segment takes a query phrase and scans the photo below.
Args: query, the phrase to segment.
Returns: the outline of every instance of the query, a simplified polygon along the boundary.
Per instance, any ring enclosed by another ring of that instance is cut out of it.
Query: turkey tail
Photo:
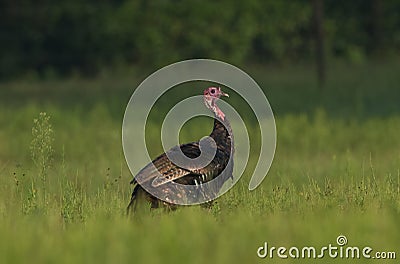
[[[134,189],[132,193],[131,199],[129,205],[127,207],[127,213],[128,215],[131,210],[134,210],[136,202],[136,197],[138,193],[138,192],[140,189],[141,188],[139,184],[137,184]]]

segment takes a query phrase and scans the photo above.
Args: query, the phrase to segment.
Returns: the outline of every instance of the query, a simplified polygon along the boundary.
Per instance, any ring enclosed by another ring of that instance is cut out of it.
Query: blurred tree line
[[[316,44],[313,37],[321,31],[325,48],[319,51],[331,57],[341,57],[358,63],[371,56],[389,56],[400,51],[400,0],[357,0],[347,1],[323,0],[323,16],[314,19],[316,5],[310,0],[291,1],[287,0],[252,0],[232,2],[227,0],[215,1],[193,0],[80,0],[61,1],[41,0],[2,0],[0,4],[0,46],[0,78],[9,79],[33,71],[44,76],[48,70],[62,76],[76,71],[85,74],[94,74],[103,67],[110,67],[114,65],[135,64],[152,67],[162,66],[179,60],[191,58],[214,58],[233,63],[280,63],[309,60],[314,60]],[[320,23],[319,27],[314,27],[314,23]]]

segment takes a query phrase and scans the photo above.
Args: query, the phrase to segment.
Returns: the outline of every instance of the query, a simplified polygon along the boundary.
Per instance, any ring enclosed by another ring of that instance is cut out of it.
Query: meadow
[[[396,252],[396,258],[400,259],[400,235],[398,224],[400,220],[400,81],[398,60],[354,65],[339,63],[330,66],[326,87],[318,89],[312,67],[304,64],[290,67],[255,66],[243,67],[263,88],[275,113],[277,128],[277,147],[272,167],[260,187],[250,192],[247,188],[252,168],[257,160],[257,151],[252,152],[248,167],[240,181],[208,209],[196,206],[182,207],[173,212],[154,210],[132,217],[127,217],[125,211],[130,198],[132,176],[126,165],[121,144],[121,129],[124,110],[132,92],[147,74],[135,69],[113,73],[105,73],[94,79],[79,78],[38,80],[34,78],[8,82],[0,84],[0,263],[7,263],[306,263],[347,263],[350,259],[325,257],[317,260],[304,258],[280,260],[277,256],[260,259],[256,250],[266,242],[274,247],[337,246],[336,239],[340,234],[348,238],[348,246],[371,247],[373,251]],[[151,140],[148,145],[150,153],[154,156],[162,152],[158,137],[163,111],[180,98],[173,90],[154,113],[148,124]],[[208,134],[212,127],[211,119],[196,119],[187,123],[180,135],[181,142],[192,141]],[[249,114],[248,124],[251,137],[257,146],[256,122]],[[397,263],[394,259],[381,260],[351,259],[350,263]],[[246,112],[246,107],[233,95],[232,104]],[[193,95],[201,93],[202,87],[192,90]]]

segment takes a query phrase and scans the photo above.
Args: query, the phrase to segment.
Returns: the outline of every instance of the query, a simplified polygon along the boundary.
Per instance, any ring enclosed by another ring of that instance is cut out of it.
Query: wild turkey
[[[214,141],[210,140],[207,142],[214,146],[215,155],[210,158],[211,161],[206,166],[200,161],[196,160],[202,153],[199,144],[203,147],[199,141],[181,145],[173,148],[159,156],[141,170],[138,173],[131,182],[131,184],[136,184],[132,193],[131,200],[127,208],[128,212],[135,207],[134,205],[139,198],[143,197],[149,202],[152,208],[157,208],[161,205],[165,205],[169,208],[176,208],[176,199],[196,200],[199,195],[204,195],[203,200],[208,201],[212,200],[220,190],[223,185],[229,178],[233,178],[232,174],[233,168],[233,134],[229,123],[224,114],[217,105],[216,102],[221,96],[230,96],[222,91],[220,87],[210,87],[204,90],[203,97],[206,107],[214,113],[214,126],[210,136]],[[179,148],[191,161],[183,166],[179,166],[174,163],[168,158],[178,152]],[[166,201],[162,201],[148,192],[149,188],[151,189],[153,194],[158,192],[166,197]],[[191,185],[191,189],[197,190],[189,193],[187,189],[182,187],[186,185]],[[204,184],[215,179],[217,179],[211,184]],[[145,189],[141,186],[145,184]],[[173,182],[179,184],[170,184]],[[203,186],[209,186],[208,189]],[[204,197],[207,195],[212,197]]]

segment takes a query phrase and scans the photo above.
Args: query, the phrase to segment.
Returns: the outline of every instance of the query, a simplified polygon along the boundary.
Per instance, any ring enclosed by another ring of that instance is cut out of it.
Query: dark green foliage
[[[79,73],[86,75],[96,74],[101,68],[129,64],[139,64],[143,67],[156,67],[187,58],[214,58],[233,63],[252,62],[280,62],[302,60],[308,60],[313,56],[312,31],[312,6],[310,1],[267,1],[261,0],[239,1],[234,4],[229,0],[217,1],[140,0],[66,1],[49,1],[5,0],[0,6],[1,23],[0,34],[0,78],[7,79],[23,74],[45,77]],[[365,57],[380,51],[378,54],[398,52],[400,45],[400,1],[384,1],[377,7],[374,1],[339,1],[325,0],[325,30],[327,50],[328,54],[349,59],[354,62],[362,62]]]

